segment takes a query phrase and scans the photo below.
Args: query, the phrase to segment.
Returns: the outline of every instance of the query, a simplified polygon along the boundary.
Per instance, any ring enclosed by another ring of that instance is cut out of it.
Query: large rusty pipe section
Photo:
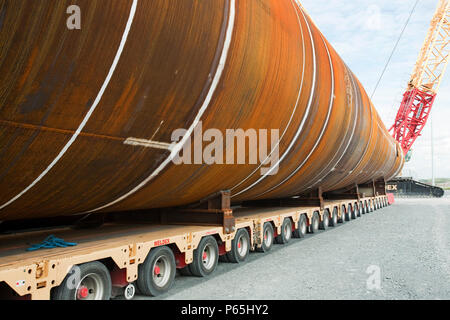
[[[337,190],[381,178],[389,179],[400,172],[404,159],[398,145],[390,136],[360,83],[296,1],[286,0],[0,0],[0,220],[8,220],[69,215],[90,212],[111,212],[183,205],[195,202],[221,190],[231,190],[233,202],[294,196],[319,188],[325,191]],[[261,164],[174,164],[172,160],[193,134],[200,122],[204,131],[213,127],[224,133],[227,129],[279,129],[279,172],[271,175],[260,175]],[[68,29],[68,7],[75,4],[81,9],[81,29]],[[180,127],[187,130],[183,140],[171,145],[172,133]],[[150,141],[147,145],[128,141]]]

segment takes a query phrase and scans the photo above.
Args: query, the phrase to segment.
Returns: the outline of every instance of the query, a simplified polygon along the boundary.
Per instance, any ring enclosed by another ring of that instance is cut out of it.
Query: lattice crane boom
[[[450,48],[450,0],[440,0],[435,14],[433,18],[425,41],[421,50],[410,81],[409,82],[394,124],[390,130],[393,134],[393,137],[399,142],[404,153],[407,155],[415,141],[420,135],[428,119],[449,60]]]

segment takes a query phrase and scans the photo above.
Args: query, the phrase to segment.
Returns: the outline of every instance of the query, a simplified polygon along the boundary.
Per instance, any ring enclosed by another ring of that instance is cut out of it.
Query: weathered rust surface
[[[362,86],[295,0],[208,1],[194,0],[0,0],[0,221],[76,214],[86,212],[113,212],[183,205],[196,202],[221,190],[231,190],[233,202],[261,199],[284,198],[320,188],[325,192],[384,178],[388,180],[400,172],[404,159],[397,144],[390,136]],[[203,129],[280,129],[280,152],[281,160],[278,174],[262,178],[257,165],[175,165],[169,160],[170,150],[124,144],[127,138],[144,139],[171,144],[171,133],[178,128],[190,128],[197,119],[203,121]],[[67,7],[76,3],[82,10],[81,30],[70,30],[66,27]]]

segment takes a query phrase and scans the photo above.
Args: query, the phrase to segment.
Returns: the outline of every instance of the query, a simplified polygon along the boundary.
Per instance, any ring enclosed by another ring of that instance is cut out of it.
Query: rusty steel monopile
[[[397,143],[391,138],[361,84],[324,37],[298,2],[293,0],[238,1],[234,0],[80,0],[74,1],[64,0],[0,0],[0,221],[76,214],[88,212],[112,212],[184,205],[195,202],[221,190],[230,190],[233,202],[295,196],[321,187],[323,191],[336,190],[375,179],[395,177],[402,168],[404,159]],[[238,129],[247,133],[248,153],[239,161],[221,161],[219,149],[214,149],[215,162],[195,161],[199,145],[204,153],[209,144],[207,132],[218,140],[219,133],[223,133],[223,159],[231,151],[238,149],[237,139],[227,139],[226,131]],[[257,146],[251,149],[251,132],[257,132],[259,140]],[[179,161],[188,150],[192,151],[193,162]],[[254,163],[250,152],[267,151]],[[265,151],[261,145],[264,131],[269,142]],[[180,133],[174,141],[174,132]]]

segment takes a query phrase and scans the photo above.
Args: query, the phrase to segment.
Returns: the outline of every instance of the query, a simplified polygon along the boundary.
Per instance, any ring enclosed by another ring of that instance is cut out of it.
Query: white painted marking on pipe
[[[223,73],[225,65],[227,60],[233,34],[235,21],[235,0],[230,0],[230,9],[227,29],[224,44],[219,62],[219,64],[205,100],[192,124],[182,139],[173,148],[170,156],[163,161],[160,166],[156,169],[144,180],[138,185],[127,193],[105,205],[89,211],[87,213],[95,212],[109,207],[129,197],[141,189],[150,181],[158,175],[179,153],[184,145],[190,137],[195,127],[196,127],[204,113],[208,107],[216,90]]]
[[[350,72],[350,70],[348,70],[350,77],[350,79],[353,85],[353,89],[355,94],[355,107],[356,105],[355,112],[355,119],[353,127],[351,136],[347,145],[344,151],[337,162],[338,165],[342,159],[346,154],[348,149],[350,146],[354,136],[358,119],[358,113],[359,115],[358,109],[361,102],[360,97],[357,91],[357,87],[358,87],[355,82],[353,76]],[[347,173],[350,174],[351,172]],[[308,187],[309,188],[312,186]],[[334,188],[329,188],[332,189]]]
[[[334,101],[335,88],[334,69],[330,52],[326,43],[326,42],[321,34],[322,40],[326,48],[329,60],[331,73],[331,91],[330,102],[327,117],[324,125],[321,131],[320,135],[312,149],[308,155],[300,165],[286,178],[281,182],[275,186],[258,195],[257,197],[261,196],[270,192],[274,190],[282,185],[292,178],[305,164],[310,158],[315,151],[322,140],[323,136],[325,132],[328,127],[330,117],[332,112]]]
[[[334,166],[336,166],[341,160],[346,153],[348,149],[353,138],[356,127],[357,122],[358,110],[358,104],[357,102],[356,104],[356,110],[355,119],[352,132],[349,140],[347,144],[345,149],[339,158],[335,163]],[[327,166],[335,159],[338,154],[337,152],[336,152],[332,159],[317,176],[310,180],[315,180],[316,177],[321,176]],[[316,182],[306,187],[307,191],[318,183]],[[359,99],[359,95],[355,92],[356,98],[356,103]],[[329,172],[332,172],[336,170],[336,168],[334,168]],[[321,180],[322,182],[324,177],[323,176]],[[354,83],[352,77],[352,83]]]
[[[273,154],[273,152],[279,148],[279,145],[287,132],[293,119],[298,106],[303,88],[305,71],[306,57],[305,58],[306,52],[304,36],[303,28],[301,23],[299,15],[294,3],[291,0],[291,3],[294,8],[300,28],[302,37],[303,59],[302,74],[301,83],[299,89],[297,98],[296,103],[290,118],[283,133],[275,146],[271,151],[268,156],[263,160],[257,168],[244,179],[240,182],[230,189],[230,192],[234,190],[246,181],[252,176],[270,159]]]
[[[75,141],[81,132],[84,128],[86,124],[100,102],[105,91],[108,86],[111,79],[114,73],[121,56],[129,34],[134,18],[136,11],[138,0],[133,0],[133,3],[130,12],[126,27],[124,32],[117,52],[112,65],[104,82],[95,100],[76,131],[73,135],[69,141],[63,148],[58,155],[44,171],[27,187],[21,192],[13,198],[4,204],[0,206],[0,210],[6,207],[21,197],[38,183],[56,164],[63,156]]]
[[[354,81],[354,79],[349,69],[348,71],[350,80],[353,85],[353,90],[355,94],[355,119],[351,135],[346,147],[337,161],[335,165],[339,164],[342,159],[346,154],[348,149],[350,146],[353,139],[354,134],[356,130],[356,128],[358,117],[358,110],[360,102],[359,93],[358,95],[357,89],[356,91],[357,86]],[[315,185],[317,184],[315,183],[313,184],[308,186],[307,189],[309,189]],[[333,171],[337,170],[336,169],[335,167],[332,171]],[[324,171],[322,170],[321,174]]]
[[[312,80],[313,85],[307,108],[303,119],[295,135],[290,144],[285,152],[280,158],[276,164],[263,176],[258,179],[258,180],[248,187],[237,193],[231,196],[232,198],[239,195],[251,189],[258,184],[273,172],[286,157],[289,153],[295,144],[299,137],[302,131],[309,114],[311,107],[315,91],[316,77],[317,68],[316,61],[316,57],[314,41],[310,27],[310,26],[302,10],[301,11],[303,16],[306,23],[308,27],[309,35],[311,40],[313,57],[313,82]]]
[[[152,148],[168,150],[172,150],[175,144],[173,143],[168,143],[149,140],[135,138],[129,137],[131,138],[127,138],[124,142],[124,144],[128,145],[145,147],[146,148]]]
[[[164,120],[161,121],[159,126],[150,139],[150,140],[154,140],[153,139],[159,131],[164,123]]]

